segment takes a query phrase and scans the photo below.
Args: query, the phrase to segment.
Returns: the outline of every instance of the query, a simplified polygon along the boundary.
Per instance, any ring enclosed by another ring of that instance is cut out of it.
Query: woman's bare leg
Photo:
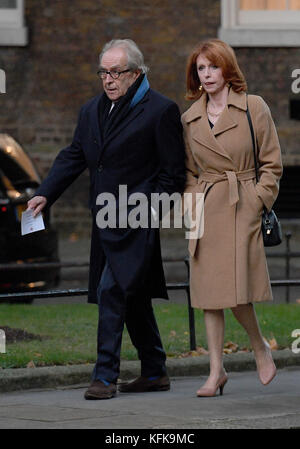
[[[232,309],[233,314],[246,331],[250,339],[251,344],[254,351],[256,361],[260,379],[263,384],[269,383],[274,377],[276,372],[276,368],[272,358],[271,352],[267,344],[263,339],[253,304],[247,304],[243,305],[240,305]]]
[[[222,310],[204,310],[204,315],[206,330],[207,341],[210,359],[210,374],[206,382],[203,387],[215,387],[217,383],[221,376],[225,374],[223,363],[224,332],[225,328],[224,311]]]

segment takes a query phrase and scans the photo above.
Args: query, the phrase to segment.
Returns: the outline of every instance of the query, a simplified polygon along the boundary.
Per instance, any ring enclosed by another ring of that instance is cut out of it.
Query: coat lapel
[[[99,115],[99,103],[101,98],[101,94],[100,96],[96,98],[96,99],[92,105],[91,116],[91,124],[93,131],[94,136],[97,142],[100,147],[102,146],[102,139],[100,130]]]
[[[219,119],[216,123],[213,129],[212,129],[214,136],[220,135],[220,134],[229,130],[239,125],[233,118],[231,111],[231,107],[237,108],[245,111],[247,110],[246,93],[236,93],[231,88],[228,95],[227,106],[224,110]]]
[[[230,160],[232,160],[222,145],[218,141],[216,137],[229,130],[237,126],[237,122],[234,120],[230,110],[232,106],[246,111],[247,107],[246,100],[246,93],[237,93],[230,89],[228,97],[227,106],[212,129],[210,127],[206,110],[207,100],[207,95],[203,94],[200,99],[193,104],[191,108],[187,111],[186,118],[187,123],[190,123],[192,138],[202,145],[222,156]]]
[[[220,155],[230,160],[231,160],[230,156],[226,152],[222,146],[218,143],[210,127],[206,111],[207,98],[205,93],[198,101],[194,103],[186,115],[186,119],[187,123],[190,123],[191,129],[191,134],[193,139],[202,145]]]
[[[214,126],[211,131],[212,131],[213,135],[216,136],[233,128],[237,126],[237,124],[233,119],[228,108],[228,106],[226,106],[218,120]]]

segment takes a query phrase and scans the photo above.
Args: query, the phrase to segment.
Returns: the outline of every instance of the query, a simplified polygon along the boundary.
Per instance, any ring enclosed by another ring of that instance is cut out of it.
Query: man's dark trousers
[[[165,363],[166,359],[152,307],[151,298],[145,296],[145,292],[126,298],[124,294],[116,282],[107,260],[102,274],[98,289],[98,305],[99,309],[97,361],[92,376],[93,380],[98,380],[103,379],[110,382],[116,383],[119,376],[120,366],[120,355],[123,329],[125,323],[132,342],[137,349],[139,358],[141,361],[141,373],[142,377],[162,376],[166,374]]]

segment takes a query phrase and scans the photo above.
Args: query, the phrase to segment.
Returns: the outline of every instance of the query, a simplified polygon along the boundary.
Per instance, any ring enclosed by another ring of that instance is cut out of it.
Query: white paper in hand
[[[32,209],[28,209],[22,213],[21,222],[21,234],[24,235],[45,229],[43,218],[41,212],[35,217],[33,217],[33,211]]]

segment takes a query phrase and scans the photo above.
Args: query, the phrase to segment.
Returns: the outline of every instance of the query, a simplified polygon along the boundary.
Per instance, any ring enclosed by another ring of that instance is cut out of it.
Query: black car
[[[59,278],[59,267],[44,268],[42,264],[46,262],[59,262],[57,232],[51,228],[49,211],[44,214],[45,230],[21,236],[21,213],[27,209],[27,201],[33,196],[36,189],[40,184],[41,180],[30,158],[16,141],[7,134],[0,134],[0,293],[22,292],[34,290],[40,290],[57,285]],[[17,263],[22,269],[12,269]],[[42,265],[29,266],[34,263]]]

